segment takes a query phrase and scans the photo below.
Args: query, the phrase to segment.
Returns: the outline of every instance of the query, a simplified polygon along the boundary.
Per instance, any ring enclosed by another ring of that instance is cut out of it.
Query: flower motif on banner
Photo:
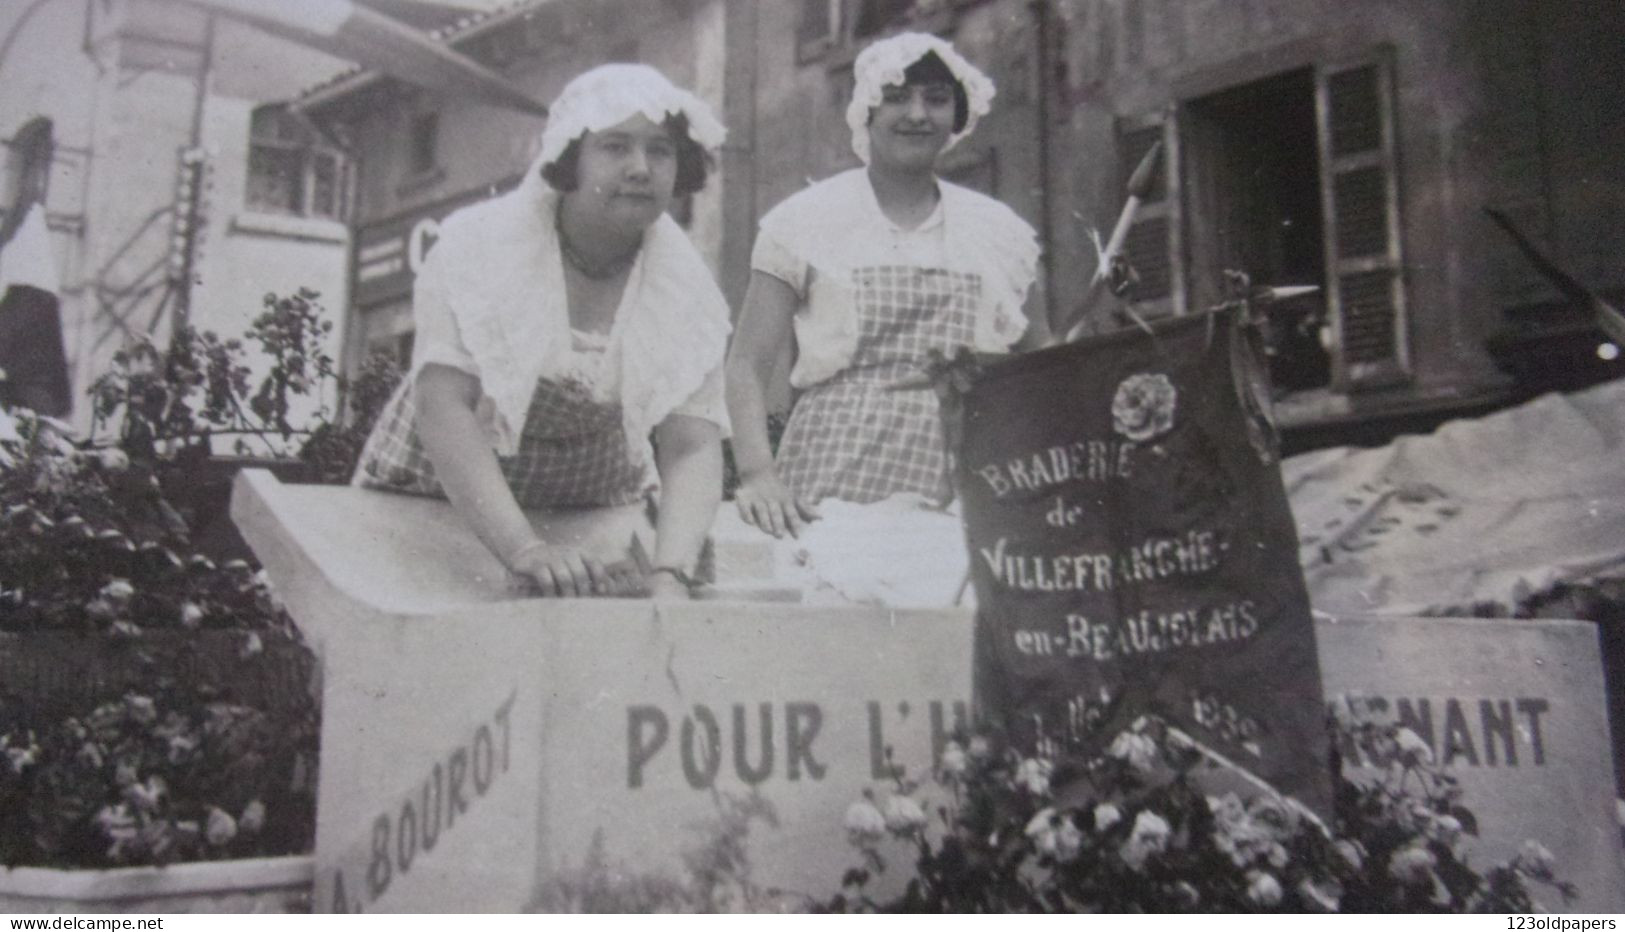
[[[1176,390],[1166,375],[1159,373],[1139,373],[1130,376],[1119,383],[1111,407],[1115,431],[1132,441],[1141,442],[1152,439],[1172,428],[1177,396]]]

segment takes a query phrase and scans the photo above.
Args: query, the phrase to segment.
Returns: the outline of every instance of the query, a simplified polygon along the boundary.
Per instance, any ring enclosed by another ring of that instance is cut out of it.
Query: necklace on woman
[[[641,237],[623,254],[604,262],[594,262],[583,255],[573,246],[563,228],[562,218],[556,212],[555,217],[555,225],[561,252],[567,264],[587,278],[596,281],[603,281],[613,278],[622,272],[634,262],[641,247]]]

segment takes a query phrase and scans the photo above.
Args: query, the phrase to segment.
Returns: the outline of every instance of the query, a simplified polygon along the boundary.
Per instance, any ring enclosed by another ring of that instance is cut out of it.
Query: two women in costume
[[[665,208],[705,182],[706,150],[720,145],[724,131],[701,101],[643,65],[603,65],[571,81],[553,106],[538,158],[516,191],[451,215],[415,286],[416,341],[412,368],[365,447],[355,480],[362,485],[445,496],[507,568],[542,595],[687,594],[695,562],[721,497],[721,439],[736,425],[735,452],[743,477],[737,503],[743,520],[777,536],[797,532],[825,496],[867,503],[904,491],[946,501],[952,489],[935,398],[929,388],[896,388],[921,374],[929,353],[965,346],[992,353],[1041,342],[1047,331],[1024,311],[1039,256],[1034,231],[1003,204],[937,177],[937,158],[989,111],[993,85],[942,39],[906,33],[869,46],[855,62],[856,90],[846,115],[863,165],[796,193],[764,216],[752,260],[752,277],[723,383],[730,312],[707,267]],[[658,489],[656,546],[648,579],[627,578],[580,550],[547,544],[534,533],[524,510],[636,503]],[[799,394],[775,464],[766,436],[766,383],[780,348],[793,337],[798,356],[790,380]]]

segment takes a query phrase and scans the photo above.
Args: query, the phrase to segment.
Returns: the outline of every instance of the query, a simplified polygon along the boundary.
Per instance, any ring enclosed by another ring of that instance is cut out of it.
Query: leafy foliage
[[[75,715],[56,719],[23,701],[0,704],[0,863],[64,867],[101,867],[308,852],[313,825],[318,706],[307,690],[295,689],[292,702],[260,703],[251,695],[227,701],[223,692],[160,661],[153,637],[192,642],[215,630],[242,634],[239,662],[252,665],[271,655],[309,659],[296,629],[255,567],[243,559],[216,560],[197,552],[191,508],[173,506],[204,485],[217,438],[256,439],[273,455],[300,454],[321,479],[345,481],[373,418],[399,378],[391,365],[372,360],[348,394],[352,417],[342,424],[331,421],[325,399],[342,386],[321,346],[330,329],[309,291],[287,298],[270,297],[242,340],[221,340],[210,332],[182,331],[162,354],[147,344],[117,355],[116,368],[93,385],[96,427],[112,429],[112,445],[78,444],[66,426],[23,409],[0,411],[0,635],[9,651],[26,652],[32,638],[75,633],[125,644],[139,684],[116,702],[87,699]],[[244,359],[251,344],[269,361],[268,372],[256,384]],[[313,405],[316,427],[306,432],[293,426],[300,407]]]
[[[864,862],[844,876],[842,890],[819,907],[834,912],[1531,912],[1536,884],[1572,897],[1574,889],[1554,876],[1551,853],[1531,840],[1513,860],[1480,873],[1469,862],[1465,842],[1478,828],[1454,778],[1433,763],[1427,745],[1411,731],[1374,720],[1359,700],[1344,700],[1336,726],[1339,746],[1359,751],[1359,767],[1345,760],[1338,771],[1334,819],[1330,826],[1291,799],[1256,789],[1248,802],[1232,791],[1213,796],[1203,789],[1221,771],[1191,738],[1155,719],[1142,719],[1078,772],[1056,775],[1049,761],[998,748],[982,737],[948,746],[928,788],[896,768],[884,798],[872,791],[848,810],[845,827]],[[900,896],[882,898],[870,890],[889,866],[883,849],[898,845],[909,853],[914,869]],[[934,821],[924,815],[931,795],[940,796]]]
[[[0,864],[57,867],[109,867],[289,854],[310,850],[313,833],[317,725],[313,703],[296,713],[276,716],[248,707],[203,699],[197,691],[177,687],[155,698],[135,693],[42,728],[0,720]]]
[[[769,802],[756,794],[740,797],[718,793],[713,798],[717,814],[714,820],[696,828],[704,841],[684,852],[682,876],[627,870],[610,862],[600,833],[595,838],[580,867],[554,876],[542,885],[534,911],[558,913],[732,913],[800,911],[807,898],[762,886],[754,882],[747,847],[751,825],[756,822],[777,826],[777,815]]]

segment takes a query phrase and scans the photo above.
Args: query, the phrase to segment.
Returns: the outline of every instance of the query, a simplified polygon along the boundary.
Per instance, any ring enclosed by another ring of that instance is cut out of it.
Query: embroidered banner
[[[1298,562],[1295,528],[1281,481],[1274,434],[1256,401],[1247,339],[1227,309],[1122,332],[996,363],[983,371],[965,395],[959,477],[978,604],[977,701],[1020,745],[1063,758],[1092,751],[1140,714],[1156,713],[1248,771],[1324,813],[1329,796],[1320,679],[1308,598]]]

